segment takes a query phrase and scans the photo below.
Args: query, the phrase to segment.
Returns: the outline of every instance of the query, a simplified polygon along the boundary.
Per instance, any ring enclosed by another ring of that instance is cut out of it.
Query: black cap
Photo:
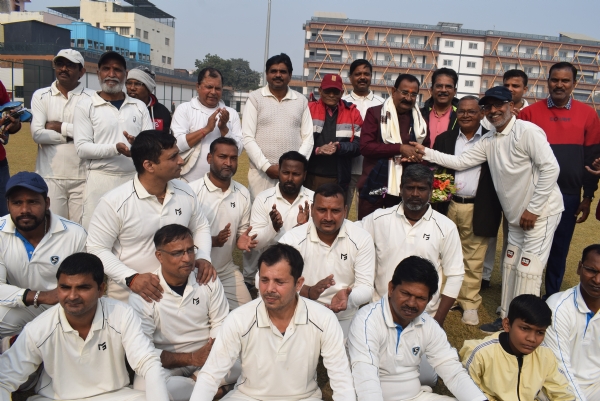
[[[493,99],[508,102],[512,101],[512,94],[509,89],[503,86],[496,86],[486,91],[484,97],[479,100],[479,105],[484,105],[488,103],[488,101]]]
[[[122,64],[124,69],[127,69],[126,65],[126,61],[124,57],[119,53],[114,51],[107,51],[101,55],[99,60],[98,63],[98,67],[100,67],[109,60],[116,60],[120,63]]]
[[[44,194],[48,192],[48,188],[47,185],[41,176],[33,172],[29,172],[23,171],[11,176],[6,185],[6,194],[16,187],[22,187],[30,190],[40,194]]]

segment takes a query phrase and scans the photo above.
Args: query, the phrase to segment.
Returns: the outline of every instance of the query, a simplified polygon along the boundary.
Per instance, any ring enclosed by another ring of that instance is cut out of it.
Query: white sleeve
[[[13,308],[20,308],[25,307],[22,301],[23,294],[25,290],[24,288],[20,288],[14,285],[8,284],[8,270],[4,260],[4,252],[0,252],[0,306],[4,307]],[[0,245],[5,246],[5,243]]]
[[[194,235],[194,243],[198,248],[196,255],[196,260],[203,259],[211,262],[212,237],[210,231],[210,226],[202,210],[199,200],[194,192],[193,193],[195,205],[193,208],[194,210],[191,217],[189,228]]]
[[[221,330],[214,343],[206,363],[198,374],[196,382],[190,401],[212,401],[214,396],[217,391],[223,377],[225,377],[239,356],[241,349],[241,338],[236,326],[235,317],[230,314],[224,321],[221,326]]]
[[[213,288],[210,294],[209,314],[210,334],[210,338],[217,338],[219,334],[222,323],[229,314],[229,306],[227,298],[226,298],[222,284],[218,277],[214,282],[210,282],[206,285],[214,287]]]
[[[254,166],[259,169],[266,172],[266,171],[271,165],[268,160],[264,155],[255,138],[257,126],[258,114],[253,98],[250,95],[244,107],[244,114],[242,124],[242,131],[244,147],[249,158]]]
[[[74,111],[74,142],[78,156],[82,159],[98,159],[112,157],[119,154],[115,144],[96,144],[94,138],[94,133],[91,118],[91,112],[93,108],[91,101],[82,101],[77,104]]]
[[[452,228],[442,242],[441,255],[441,263],[442,271],[446,279],[446,282],[440,293],[451,298],[456,298],[460,291],[464,277],[464,266],[462,248],[457,228]]]
[[[141,131],[152,130],[154,129],[154,124],[147,107],[143,106],[145,107],[141,107],[142,119],[142,124]],[[126,145],[130,146],[128,143]]]
[[[228,123],[229,133],[225,136],[235,140],[238,148],[238,157],[242,153],[244,145],[243,143],[242,130],[241,124],[238,113],[234,109],[230,109],[230,120]]]
[[[153,364],[147,371],[144,377],[146,385],[146,396],[145,401],[166,401],[170,399],[166,385],[166,378],[164,374],[164,370],[160,362],[157,364]]]
[[[307,104],[302,115],[301,130],[300,135],[301,133],[302,142],[298,152],[305,156],[308,160],[311,156],[313,151],[314,141],[313,124],[312,119],[308,105]]]
[[[189,125],[190,121],[187,115],[188,107],[181,104],[175,111],[172,118],[171,127],[172,134],[176,138],[178,147],[180,152],[184,152],[190,149],[188,142],[186,137],[189,132]]]
[[[524,151],[529,154],[532,161],[539,171],[539,176],[537,182],[533,184],[535,188],[530,201],[527,207],[527,211],[540,216],[556,184],[560,170],[558,163],[554,154],[543,131],[539,128],[536,129],[528,129],[521,137],[524,141],[525,148]]]
[[[251,211],[251,206],[252,206],[250,201],[249,194],[244,195],[249,197],[248,198],[244,203],[244,208],[243,212],[238,229],[236,237],[236,240],[247,230],[250,225]]]
[[[154,341],[154,334],[156,330],[156,326],[154,316],[156,304],[154,301],[150,302],[147,302],[141,298],[138,294],[132,293],[131,294],[128,301],[130,306],[141,321],[141,329],[148,339],[153,343]],[[162,350],[158,349],[155,349],[155,354],[160,357]]]
[[[30,326],[25,327],[14,343],[7,352],[0,355],[0,401],[11,401],[11,393],[17,391],[20,385],[26,382],[30,375],[34,373],[43,362],[41,353],[34,339],[31,338],[28,328]]]
[[[453,169],[457,171],[462,171],[481,164],[487,161],[486,148],[486,140],[480,140],[470,149],[458,156],[451,155],[440,152],[430,148],[426,148],[423,159],[442,166]]]
[[[379,336],[387,334],[373,324],[367,325],[364,319],[364,314],[359,311],[355,316],[351,324],[350,330],[348,335],[347,344],[354,382],[355,387],[358,400],[384,401],[379,377]],[[368,308],[373,307],[369,304]]]
[[[487,398],[475,384],[463,367],[459,359],[456,350],[449,344],[445,331],[432,319],[428,319],[425,325],[423,332],[426,333],[426,340],[425,353],[428,361],[439,376],[443,379],[444,383],[452,393],[459,400],[470,400],[472,401],[487,400]]]
[[[364,239],[358,245],[359,249],[354,264],[355,283],[349,296],[348,303],[348,307],[358,307],[364,304],[369,303],[372,299],[374,288],[375,263],[376,259],[374,245],[373,241],[370,235],[365,235]]]
[[[343,333],[342,329],[335,315],[331,312],[328,317],[321,322],[324,323],[323,332],[321,336],[321,354],[323,358],[323,363],[327,371],[330,386],[333,392],[333,401],[356,401],[356,395],[347,355],[345,351]]]
[[[108,277],[117,282],[124,285],[126,278],[138,273],[121,262],[117,256],[113,254],[112,250],[113,246],[119,235],[119,228],[122,224],[120,217],[107,201],[104,197],[100,199],[90,222],[87,240],[87,252],[98,256],[102,261],[104,268],[104,272]]]
[[[264,203],[264,199],[256,198],[252,205],[252,208],[250,224],[252,226],[251,235],[257,234],[256,240],[258,241],[256,249],[258,250],[262,250],[282,232],[283,227],[278,234],[274,229],[270,218],[269,213],[272,208],[273,203]]]
[[[45,125],[48,121],[45,106],[38,91],[35,92],[32,98],[31,105],[32,119],[30,128],[33,139],[37,144],[44,144],[53,145],[66,143],[66,134],[60,133],[49,129],[45,129]],[[65,123],[61,125],[64,127]]]
[[[68,137],[73,138],[74,128],[73,123],[62,122],[61,127],[61,133],[64,137]]]

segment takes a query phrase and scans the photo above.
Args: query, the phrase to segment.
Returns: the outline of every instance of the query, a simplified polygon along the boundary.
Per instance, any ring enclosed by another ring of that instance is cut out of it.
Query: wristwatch
[[[133,275],[126,278],[125,281],[127,287],[129,288],[131,284],[131,283],[133,280],[138,274],[137,273]]]

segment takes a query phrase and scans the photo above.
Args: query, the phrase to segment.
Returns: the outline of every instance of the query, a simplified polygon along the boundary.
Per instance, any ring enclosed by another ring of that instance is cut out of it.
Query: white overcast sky
[[[600,40],[600,0],[411,0],[272,0],[270,47],[269,55],[285,52],[291,57],[296,73],[300,73],[303,59],[304,33],[302,26],[316,11],[339,12],[345,13],[348,18],[436,25],[439,21],[461,23],[465,29],[497,30],[556,36],[561,32],[569,32],[585,34]],[[245,58],[254,70],[262,71],[263,67],[267,8],[268,0],[151,0],[155,5],[176,18],[175,67],[193,69],[195,59],[202,59],[207,53],[216,54],[224,58]],[[49,6],[78,6],[79,0],[33,0],[25,6],[28,11],[44,10]]]

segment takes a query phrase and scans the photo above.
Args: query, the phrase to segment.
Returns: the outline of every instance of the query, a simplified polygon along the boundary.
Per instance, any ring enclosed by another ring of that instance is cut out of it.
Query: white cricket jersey
[[[342,98],[342,99],[355,105],[359,111],[363,120],[364,121],[367,110],[372,107],[384,104],[384,99],[375,95],[371,90],[367,96],[361,96],[357,95],[353,90],[351,92]],[[351,173],[354,175],[358,175],[362,174],[362,166],[364,157],[362,155],[352,158],[352,168]]]
[[[446,154],[427,148],[424,156],[425,160],[459,171],[479,165],[487,161],[490,167],[493,182],[505,216],[512,225],[518,226],[523,212],[527,210],[541,218],[559,214],[564,210],[562,196],[557,184],[559,165],[542,129],[530,122],[518,120],[513,116],[506,128],[501,132],[493,131],[486,134],[470,149],[458,156]]]
[[[56,272],[60,264],[67,257],[74,253],[85,252],[86,232],[80,225],[50,212],[50,225],[47,232],[35,249],[27,241],[27,245],[18,235],[14,224],[9,214],[0,219],[0,306],[20,308],[26,308],[22,301],[23,294],[26,289],[34,291],[48,291],[57,287]]]
[[[420,374],[419,369],[422,357],[426,356],[428,362],[442,378],[444,383],[458,400],[478,401],[487,399],[471,379],[459,360],[457,352],[449,343],[445,332],[433,318],[424,313],[413,320],[403,329],[393,321],[388,298],[384,297],[379,301],[362,307],[352,321],[347,346],[358,400],[381,401],[398,401],[411,399],[421,392]]]
[[[456,226],[450,219],[434,210],[430,206],[424,216],[412,226],[404,214],[403,203],[394,208],[380,209],[362,219],[362,227],[373,236],[377,258],[375,277],[375,289],[374,300],[378,300],[388,292],[388,285],[398,264],[404,259],[410,256],[419,256],[431,261],[436,268],[439,276],[438,290],[429,303],[426,310],[429,314],[434,314],[439,306],[440,294],[453,298],[457,297],[461,287],[464,275],[463,257],[460,239]],[[446,283],[442,290],[442,277],[446,277]]]
[[[213,113],[219,108],[225,108],[229,113],[229,119],[227,124],[228,132],[226,136],[228,138],[234,139],[238,148],[238,155],[241,155],[243,148],[241,122],[238,114],[236,110],[226,106],[222,101],[214,108],[209,108],[201,104],[196,96],[191,101],[180,104],[176,109],[172,119],[171,128],[172,133],[176,138],[178,147],[180,152],[184,152],[190,149],[186,136],[207,126],[208,120]],[[200,179],[209,172],[210,167],[207,161],[210,145],[214,140],[222,136],[217,124],[213,130],[194,146],[201,147],[200,152],[195,164],[183,178],[190,182]]]
[[[153,273],[158,276],[164,292],[160,302],[147,302],[137,294],[132,294],[129,299],[129,304],[141,319],[141,326],[144,333],[154,343],[158,356],[164,350],[175,353],[194,352],[207,343],[209,338],[217,338],[221,324],[228,314],[229,306],[220,280],[211,281],[205,285],[199,285],[196,281],[196,272],[192,271],[182,296],[172,290],[165,280],[162,274],[162,267]]]
[[[314,196],[314,192],[302,186],[296,199],[290,204],[282,195],[278,184],[273,187],[262,192],[258,195],[252,204],[252,209],[250,225],[252,226],[251,235],[257,234],[256,239],[258,243],[255,249],[262,250],[271,245],[277,243],[282,236],[297,225],[297,218],[299,211],[299,205],[304,208],[306,200],[311,207]],[[283,219],[283,225],[278,233],[274,229],[269,214],[271,211],[274,204]]]
[[[76,179],[85,180],[87,167],[84,160],[78,157],[73,141],[74,131],[73,124],[75,108],[79,101],[90,98],[94,95],[94,90],[86,89],[82,82],[65,97],[57,87],[57,81],[54,81],[50,87],[39,89],[32,94],[31,109],[33,117],[30,128],[34,142],[38,143],[38,152],[36,162],[36,172],[44,178],[61,179]],[[62,122],[60,132],[45,128],[46,122]],[[71,142],[66,142],[68,137]]]
[[[587,306],[581,294],[580,284],[570,289],[553,295],[546,301],[553,313],[552,324],[547,329],[544,342],[554,352],[559,364],[559,371],[565,375],[570,386],[578,401],[594,401],[586,392],[587,388],[596,384],[600,381],[600,313],[593,313]]]
[[[78,156],[87,161],[87,169],[92,170],[100,170],[108,174],[119,174],[134,173],[135,169],[131,158],[120,154],[116,148],[116,143],[123,143],[130,146],[123,133],[124,131],[135,137],[142,131],[154,129],[154,125],[150,117],[147,107],[142,101],[130,97],[125,94],[125,99],[119,110],[109,102],[101,98],[96,91],[91,97],[82,100],[77,104],[74,114],[74,141]]]
[[[106,275],[122,287],[124,294],[130,291],[125,285],[125,279],[137,273],[150,273],[156,270],[160,265],[155,255],[154,235],[159,228],[170,224],[180,224],[189,228],[194,235],[194,244],[199,248],[195,258],[210,261],[210,252],[212,243],[209,226],[194,192],[184,181],[172,180],[168,182],[164,201],[162,205],[155,196],[148,193],[135,174],[133,179],[109,192],[101,198],[90,223],[87,245],[88,252],[96,255],[102,260]]]
[[[116,300],[103,297],[98,300],[96,312],[86,339],[82,339],[77,331],[71,327],[60,304],[55,305],[26,326],[8,352],[0,355],[0,400],[10,400],[10,393],[16,390],[43,362],[43,370],[35,389],[37,394],[50,399],[63,400],[82,399],[96,396],[121,389],[129,385],[129,377],[125,364],[125,358],[136,373],[147,380],[146,400],[164,401],[169,399],[160,360],[156,355],[152,344],[142,331],[140,320],[131,308]]]
[[[232,277],[235,270],[240,270],[233,260],[233,252],[236,247],[237,239],[249,228],[251,206],[249,190],[242,185],[232,179],[229,189],[224,192],[213,184],[207,174],[200,179],[189,184],[196,195],[200,204],[203,213],[207,219],[210,226],[211,236],[216,236],[229,222],[232,235],[222,247],[212,247],[211,252],[211,261],[221,279]]]
[[[222,324],[220,334],[216,339],[206,363],[197,377],[196,385],[190,401],[211,401],[222,380],[239,356],[242,367],[242,372],[236,386],[236,390],[249,397],[260,400],[300,400],[308,398],[321,398],[321,393],[316,380],[316,370],[321,354],[333,392],[333,399],[337,401],[356,400],[354,388],[347,357],[344,348],[342,330],[333,312],[318,303],[299,297],[294,315],[283,335],[271,321],[261,297],[241,306],[232,311]]]
[[[312,219],[308,223],[290,230],[280,239],[280,243],[291,245],[300,252],[304,260],[304,267],[302,275],[305,279],[305,285],[310,286],[314,285],[319,281],[332,274],[336,284],[325,290],[316,301],[325,304],[329,304],[336,293],[341,290],[351,286],[352,290],[349,296],[347,309],[336,314],[338,320],[344,320],[351,319],[357,311],[359,306],[369,302],[373,295],[373,289],[375,266],[375,253],[373,241],[369,233],[356,224],[348,220],[344,220],[337,237],[330,247],[319,239],[316,228]]]

